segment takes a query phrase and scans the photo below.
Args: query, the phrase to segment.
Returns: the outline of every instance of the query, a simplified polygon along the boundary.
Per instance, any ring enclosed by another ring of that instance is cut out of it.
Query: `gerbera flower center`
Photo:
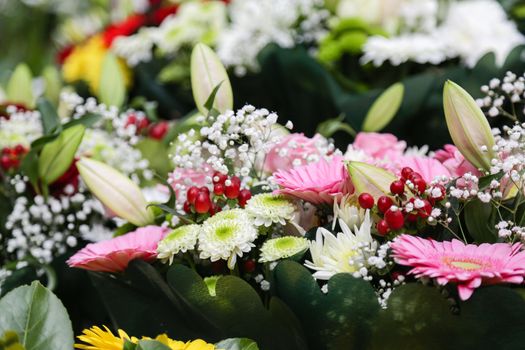
[[[491,265],[486,261],[482,261],[475,259],[461,259],[450,257],[444,257],[443,262],[448,266],[452,268],[464,270],[469,271],[480,270]]]

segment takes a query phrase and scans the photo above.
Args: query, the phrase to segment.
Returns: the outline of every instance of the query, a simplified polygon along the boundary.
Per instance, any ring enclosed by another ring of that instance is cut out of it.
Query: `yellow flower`
[[[103,61],[108,49],[105,45],[101,35],[96,35],[87,40],[85,43],[77,45],[63,63],[62,69],[64,80],[69,83],[81,80],[85,81],[89,86],[93,93],[98,93]],[[129,86],[131,82],[131,71],[126,65],[123,60],[119,59],[119,64],[126,86]]]
[[[84,330],[82,335],[78,336],[78,339],[86,344],[75,344],[75,349],[92,350],[122,350],[125,340],[129,341],[136,344],[139,340],[137,337],[129,337],[125,331],[118,329],[118,336],[114,335],[105,325],[103,330],[99,327],[95,326]],[[172,350],[215,350],[215,346],[200,339],[184,343],[184,342],[171,339],[165,334],[161,334],[154,339],[167,346]],[[141,340],[149,340],[152,338],[146,337],[142,337]]]

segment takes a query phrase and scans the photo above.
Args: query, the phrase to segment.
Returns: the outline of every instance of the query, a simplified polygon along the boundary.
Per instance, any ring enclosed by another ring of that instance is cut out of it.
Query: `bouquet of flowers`
[[[155,335],[165,333],[178,339],[203,338],[211,342],[233,337],[250,337],[263,349],[309,349],[411,347],[417,348],[446,347],[452,342],[465,348],[508,346],[515,347],[523,341],[517,329],[525,303],[519,294],[525,273],[522,246],[523,179],[521,114],[525,79],[509,72],[502,81],[495,79],[481,89],[488,96],[477,101],[458,85],[448,81],[444,88],[445,119],[454,143],[430,154],[426,148],[411,148],[391,134],[360,133],[344,153],[320,135],[310,138],[289,132],[292,123],[277,124],[277,114],[248,105],[233,112],[231,87],[226,71],[212,50],[201,44],[194,49],[191,65],[193,94],[201,115],[197,119],[199,126],[179,135],[173,145],[175,169],[164,183],[171,197],[163,203],[147,204],[138,186],[117,170],[102,162],[84,156],[76,163],[85,184],[106,207],[128,222],[115,238],[87,245],[68,260],[70,266],[88,270],[116,327],[137,334]],[[482,108],[491,116],[503,115],[513,120],[511,125],[491,130]],[[379,99],[375,108],[385,107],[385,116],[391,112]],[[370,123],[384,123],[373,112]]]

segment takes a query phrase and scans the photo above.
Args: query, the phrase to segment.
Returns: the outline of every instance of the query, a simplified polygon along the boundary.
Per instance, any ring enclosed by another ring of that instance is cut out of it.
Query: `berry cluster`
[[[0,165],[1,168],[6,171],[13,169],[17,169],[20,165],[22,159],[28,151],[28,149],[22,145],[19,144],[13,147],[5,147],[1,150]]]
[[[247,201],[251,198],[251,194],[250,190],[246,189],[241,190],[241,180],[236,176],[229,177],[219,172],[215,172],[213,176],[213,192],[211,193],[208,187],[204,186],[200,187],[193,186],[188,189],[187,194],[187,199],[184,205],[185,212],[190,213],[204,214],[208,213],[213,215],[221,210],[227,203],[230,207],[234,204],[244,207]]]
[[[151,123],[146,116],[142,115],[137,115],[132,113],[127,116],[125,128],[134,127],[136,131],[135,132],[137,135],[142,134],[146,134],[150,137],[155,139],[160,140],[165,136],[168,131],[169,127],[169,123],[166,121],[162,121],[155,123]]]
[[[373,197],[368,193],[362,193],[358,198],[359,205],[365,209],[373,209],[375,205],[377,206],[377,213],[381,218],[377,223],[376,229],[380,235],[386,235],[391,232],[399,230],[407,226],[412,224],[417,226],[418,221],[426,220],[431,216],[434,205],[445,198],[446,190],[444,186],[440,184],[428,184],[419,173],[415,172],[409,166],[402,169],[400,178],[392,182],[390,186],[390,190],[391,196],[383,196],[379,197],[376,203]]]

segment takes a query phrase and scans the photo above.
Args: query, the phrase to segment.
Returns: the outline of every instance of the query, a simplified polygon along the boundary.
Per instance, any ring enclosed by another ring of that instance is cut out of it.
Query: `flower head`
[[[114,335],[110,329],[104,325],[102,330],[99,326],[95,326],[88,329],[84,329],[82,333],[78,338],[84,344],[75,344],[76,349],[92,350],[96,349],[105,350],[122,350],[126,341],[136,344],[139,342],[138,338],[133,336],[131,337],[124,331],[120,329],[117,331],[118,335]],[[161,334],[156,337],[155,340],[165,345],[172,350],[214,350],[215,346],[200,339],[192,341],[185,342],[173,340],[165,334]],[[140,340],[152,340],[148,337],[142,337]]]
[[[294,133],[286,136],[270,150],[266,157],[264,165],[265,171],[272,173],[280,169],[287,170],[297,166],[305,165],[309,163],[318,161],[322,157],[332,150],[333,145],[329,144],[328,140],[319,134],[316,134],[313,138],[309,138],[300,133]]]
[[[440,242],[407,235],[400,235],[392,244],[393,256],[397,263],[414,267],[409,273],[414,274],[417,278],[422,277],[436,278],[439,284],[444,285],[450,282],[457,283],[459,295],[462,300],[467,300],[476,288],[483,284],[514,283],[518,284],[523,282],[525,273],[525,252],[520,252],[522,246],[519,242],[513,245],[502,243],[489,244],[485,243],[480,245],[466,244],[458,240]]]
[[[468,172],[479,177],[480,173],[477,168],[473,166],[470,162],[468,162],[455,146],[450,144],[446,144],[444,148],[435,152],[434,158],[443,164],[449,171],[453,176],[457,177],[462,176]]]
[[[105,241],[89,244],[71,257],[67,262],[70,267],[75,267],[93,271],[106,272],[119,272],[125,270],[131,260],[138,259],[149,261],[154,260],[157,255],[157,247],[158,243],[165,235],[167,231],[165,228],[154,226],[146,226],[121,236]]]
[[[364,132],[357,133],[357,135],[353,143],[353,148],[364,152],[369,156],[375,158],[387,160],[388,159],[393,160],[403,155],[403,153],[406,147],[406,142],[397,140],[397,137],[392,134],[386,133]]]
[[[194,249],[197,243],[197,239],[200,229],[200,225],[184,225],[172,230],[163,240],[159,242],[157,250],[158,254],[157,258],[161,260],[164,264],[169,261],[170,265],[173,261],[174,256],[180,252],[184,253]]]
[[[373,239],[370,232],[371,226],[370,213],[367,211],[363,222],[359,228],[354,227],[354,232],[341,220],[339,221],[342,231],[335,235],[322,227],[317,230],[316,239],[310,242],[310,252],[312,257],[312,261],[306,261],[304,266],[317,271],[312,275],[317,279],[328,280],[334,275],[338,273],[356,273],[362,268],[367,266],[367,258],[374,253],[377,247],[377,243]]]
[[[261,256],[259,260],[261,262],[270,262],[290,257],[295,255],[308,249],[308,240],[302,237],[286,236],[283,237],[271,239],[265,242],[261,248]]]
[[[275,181],[282,187],[276,193],[287,194],[315,204],[326,203],[332,204],[334,200],[340,199],[344,195],[348,193],[353,193],[353,187],[347,171],[343,163],[343,158],[339,156],[335,156],[329,161],[322,159],[318,162],[299,167],[286,171],[280,170],[274,174]]]
[[[257,237],[258,233],[249,216],[243,209],[233,209],[218,213],[204,222],[198,237],[199,242],[198,247],[201,259],[211,259],[211,261],[216,261],[221,259],[228,260],[228,268],[233,269],[235,265],[237,256],[242,257],[243,253],[247,253],[255,246],[253,242]]]
[[[282,195],[277,195],[269,193],[264,193],[253,196],[247,203],[246,210],[254,219],[254,224],[257,226],[264,226],[268,227],[275,223],[279,223],[285,225],[287,221],[291,220],[296,209],[295,205],[284,196]]]
[[[334,212],[334,216],[332,229],[334,229],[338,219],[343,221],[349,227],[360,226],[364,218],[365,212],[366,211],[356,206],[355,197],[353,202],[350,197],[351,196],[347,195],[342,198],[340,202],[334,201],[333,212]]]

